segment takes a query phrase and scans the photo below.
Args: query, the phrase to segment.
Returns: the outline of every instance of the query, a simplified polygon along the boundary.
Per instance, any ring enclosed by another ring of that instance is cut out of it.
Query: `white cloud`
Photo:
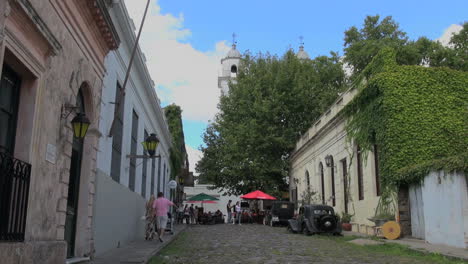
[[[455,34],[459,33],[462,29],[463,28],[461,25],[453,24],[446,29],[440,38],[436,39],[438,41],[443,45],[445,46],[449,46],[449,43],[451,39],[453,34]]]
[[[195,172],[195,167],[197,162],[201,159],[203,155],[202,152],[196,149],[195,149],[188,145],[185,145],[188,156],[189,162],[189,169],[194,172],[194,175],[198,175],[199,174]]]
[[[147,65],[151,75],[158,87],[158,95],[163,101],[174,102],[182,107],[184,119],[207,122],[212,119],[217,110],[220,92],[217,83],[218,71],[220,67],[220,60],[228,52],[229,48],[224,41],[213,43],[213,50],[202,52],[195,49],[188,43],[181,43],[188,40],[192,35],[190,30],[184,27],[184,17],[182,13],[177,16],[170,14],[161,14],[161,10],[156,0],[152,0],[141,37],[140,44],[147,59]],[[138,31],[146,4],[146,0],[124,0]]]

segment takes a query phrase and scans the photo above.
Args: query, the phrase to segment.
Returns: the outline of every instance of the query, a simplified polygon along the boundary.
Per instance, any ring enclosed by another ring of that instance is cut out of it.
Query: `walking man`
[[[157,229],[160,242],[163,242],[163,237],[165,230],[166,225],[167,227],[168,215],[168,211],[170,206],[175,206],[177,209],[177,206],[169,200],[163,197],[163,193],[159,191],[158,196],[158,198],[154,201],[153,206],[155,210]]]
[[[227,204],[227,210],[228,218],[227,223],[231,223],[232,213],[232,207],[231,202],[232,204],[232,200],[229,200]]]
[[[236,202],[235,208],[236,212],[236,215],[238,219],[238,224],[241,225],[242,212],[241,209],[240,202]]]

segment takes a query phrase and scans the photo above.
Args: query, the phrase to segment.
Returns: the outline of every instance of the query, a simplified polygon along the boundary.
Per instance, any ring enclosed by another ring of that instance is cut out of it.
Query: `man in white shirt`
[[[240,202],[236,202],[235,208],[236,212],[236,216],[238,219],[238,224],[241,225],[242,212],[241,209]]]

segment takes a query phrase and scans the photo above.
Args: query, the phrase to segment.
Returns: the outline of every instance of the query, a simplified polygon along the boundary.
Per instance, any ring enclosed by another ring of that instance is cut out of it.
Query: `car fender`
[[[295,219],[289,219],[288,222],[288,224],[294,232],[299,232],[300,230],[300,226],[299,228],[298,221]]]
[[[306,218],[305,220],[304,218],[304,223],[305,223],[308,230],[308,231],[313,233],[315,229],[312,223],[310,222],[308,218]]]

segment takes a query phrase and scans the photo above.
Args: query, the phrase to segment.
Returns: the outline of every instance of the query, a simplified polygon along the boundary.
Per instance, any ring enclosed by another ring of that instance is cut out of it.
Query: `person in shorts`
[[[163,236],[165,231],[165,227],[167,226],[168,217],[168,213],[170,206],[175,206],[177,209],[177,206],[169,200],[163,197],[163,193],[159,191],[158,196],[158,198],[154,201],[153,206],[154,210],[155,208],[156,224],[160,242],[163,242]]]

